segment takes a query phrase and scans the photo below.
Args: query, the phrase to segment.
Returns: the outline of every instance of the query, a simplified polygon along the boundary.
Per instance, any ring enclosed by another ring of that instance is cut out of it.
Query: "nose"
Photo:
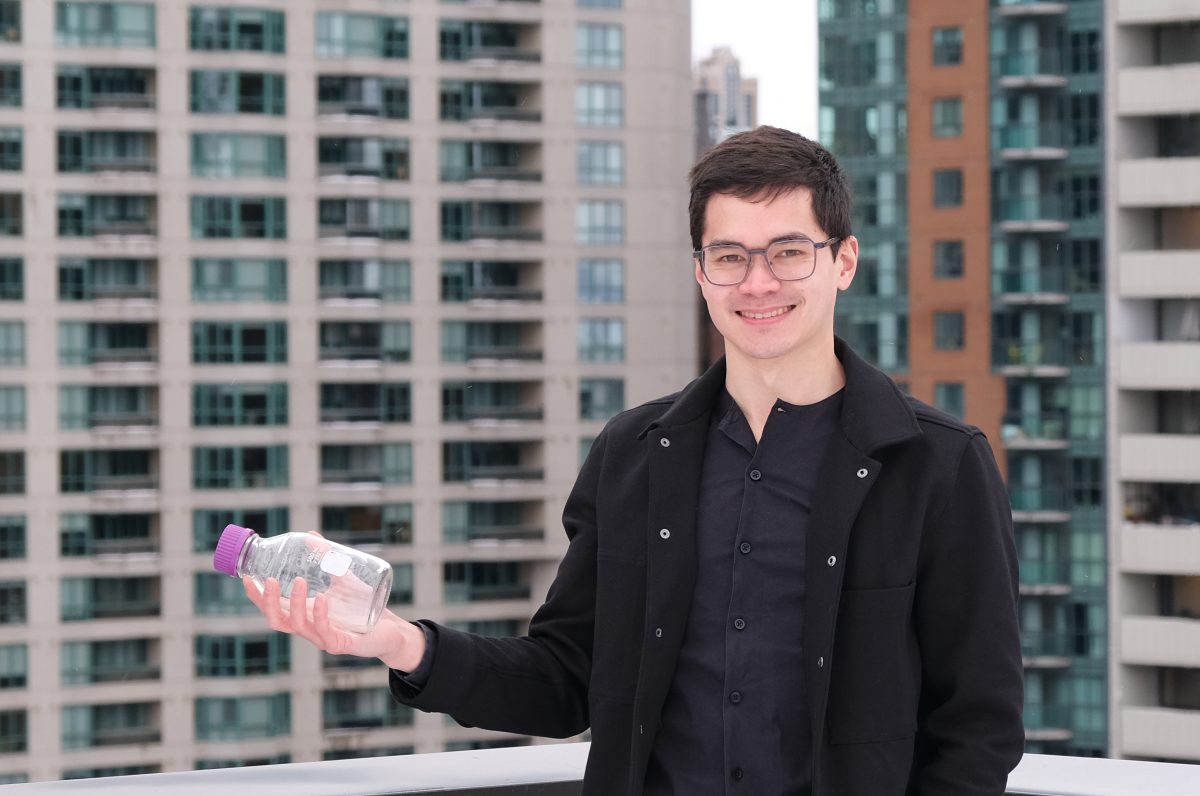
[[[770,268],[765,252],[758,252],[750,255],[750,260],[746,277],[739,286],[742,292],[753,294],[763,294],[776,291],[782,286]],[[761,266],[756,266],[757,261],[761,261]]]

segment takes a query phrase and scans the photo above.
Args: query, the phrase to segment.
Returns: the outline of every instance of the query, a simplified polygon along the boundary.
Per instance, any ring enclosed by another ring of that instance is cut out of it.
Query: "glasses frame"
[[[707,246],[693,252],[693,257],[699,261],[703,275],[707,281],[715,286],[734,286],[742,284],[749,275],[753,262],[754,255],[761,254],[769,270],[774,278],[780,281],[802,281],[812,276],[816,269],[816,255],[820,250],[840,241],[839,237],[831,237],[824,241],[817,242],[805,237],[799,237],[772,242],[771,246],[794,241],[801,241],[811,243],[814,248],[814,269],[807,276],[790,279],[781,277],[775,272],[767,254],[768,248],[748,249],[740,244],[718,244],[723,247],[734,245],[738,246],[747,252],[747,266],[742,279],[735,283],[718,283],[713,281],[706,271],[704,253],[713,246]]]

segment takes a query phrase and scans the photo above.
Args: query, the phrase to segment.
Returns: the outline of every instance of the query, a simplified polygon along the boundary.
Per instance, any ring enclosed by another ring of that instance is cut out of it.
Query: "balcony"
[[[1003,416],[1001,424],[1001,438],[1008,449],[1035,449],[1039,450],[1064,449],[1068,446],[1068,415],[1066,409],[1044,410],[1038,413],[1008,412]]]
[[[1200,748],[1194,740],[1200,736],[1200,711],[1153,707],[1120,707],[1121,747],[1123,754],[1194,761],[1200,760]],[[1188,787],[1194,789],[1200,786],[1200,780],[1193,774]]]
[[[1177,434],[1122,434],[1119,440],[1119,479],[1130,481],[1157,482],[1200,482],[1200,436]]]
[[[1070,578],[1070,565],[1069,561],[1049,560],[1019,560],[1019,592],[1023,595],[1065,595],[1071,593]]]
[[[1188,298],[1200,295],[1200,270],[1194,266],[1200,259],[1200,250],[1165,250],[1120,252],[1118,256],[1118,275],[1119,293],[1122,298],[1165,298],[1169,297]]]
[[[541,341],[541,324],[537,322],[479,322],[443,321],[442,326],[441,353],[442,361],[447,363],[462,362],[475,365],[509,363],[525,363],[540,362],[544,356]]]
[[[446,562],[443,566],[443,602],[450,604],[477,602],[515,600],[528,600],[530,596],[530,586],[522,581],[522,564],[514,561],[490,561],[486,562]]]
[[[1069,372],[1065,343],[1060,340],[1027,341],[1001,338],[993,340],[992,360],[994,369],[1001,375],[1019,377],[1046,377],[1053,378],[1066,376]]]
[[[997,222],[1003,231],[1018,233],[1059,232],[1066,231],[1070,225],[1064,218],[1064,199],[1058,195],[1042,195],[1040,196],[1002,197],[993,199],[993,221]]]
[[[341,176],[350,177],[367,177],[386,180],[409,180],[409,148],[407,139],[364,137],[320,137],[318,141],[318,172],[321,177]]]
[[[161,588],[159,577],[104,577],[90,578],[69,577],[61,579],[61,617],[64,622],[120,618],[159,617],[161,604],[160,596]]]
[[[1032,269],[992,269],[992,292],[1002,303],[1010,305],[1058,305],[1065,304],[1069,301],[1067,268],[1060,266]]]
[[[152,173],[156,171],[156,137],[155,133],[116,131],[63,131],[58,132],[58,171],[64,173],[95,173],[110,172],[133,173]]]
[[[1117,114],[1122,116],[1133,115],[1174,115],[1200,112],[1200,64],[1191,63],[1165,66],[1156,66],[1119,69],[1117,73]]]
[[[1200,668],[1200,620],[1187,618],[1151,616],[1127,616],[1121,619],[1121,663],[1154,666]]]
[[[992,129],[992,148],[999,151],[1000,157],[1005,160],[1016,161],[1041,161],[1066,159],[1068,152],[1065,143],[1064,126],[1058,120],[1026,124],[1012,124]]]
[[[1178,526],[1161,523],[1162,518],[1157,518],[1159,522],[1147,524],[1128,522],[1122,525],[1120,532],[1120,570],[1126,572],[1158,575],[1165,574],[1200,575],[1200,524]]]
[[[1125,389],[1150,390],[1191,390],[1200,389],[1200,343],[1188,342],[1144,342],[1118,344],[1118,366],[1115,370],[1119,386]]]
[[[1061,705],[1026,704],[1023,708],[1023,721],[1027,741],[1065,741],[1074,736],[1070,728],[1073,724],[1070,707]]]
[[[444,382],[442,390],[442,422],[479,422],[483,424],[493,424],[501,422],[542,421],[543,409],[540,403],[540,384],[536,382]]]
[[[442,20],[440,24],[440,60],[445,61],[510,61],[530,63],[541,62],[541,51],[535,46],[538,32],[537,25],[457,20]]]
[[[1189,207],[1200,204],[1200,188],[1195,181],[1200,180],[1200,157],[1171,157],[1122,160],[1118,162],[1117,183],[1119,188],[1118,202],[1121,207],[1145,207],[1150,208],[1173,207]]]
[[[458,442],[444,442],[442,446],[442,479],[444,483],[523,481],[541,481],[544,477],[544,469],[535,460],[540,457],[540,443],[533,441],[462,441]]]
[[[1023,665],[1027,668],[1063,668],[1069,666],[1075,649],[1075,637],[1066,631],[1021,631],[1021,644]]]
[[[997,77],[999,86],[1003,88],[1035,88],[1058,87],[1065,85],[1067,81],[1065,74],[1065,60],[1063,51],[1056,48],[1043,48],[1035,50],[992,55],[991,74]]]
[[[1066,491],[1062,486],[1023,486],[1009,484],[1010,501],[1014,522],[1066,522],[1071,518],[1067,508]]]
[[[998,0],[993,0],[992,6],[998,6],[997,13],[1003,17],[1014,17],[1035,16],[1040,17],[1065,14],[1067,10],[1067,2],[1050,2],[1046,0]]]
[[[386,119],[407,119],[409,114],[409,86],[407,78],[388,78],[372,76],[319,75],[318,79],[318,115],[371,116]]]
[[[539,262],[475,261],[443,260],[441,266],[441,301],[446,302],[537,302],[542,300],[542,291],[537,284],[540,267]]]
[[[440,117],[443,121],[536,123],[541,121],[542,115],[540,108],[540,86],[535,83],[517,83],[443,80],[440,89]]]
[[[157,197],[152,195],[103,194],[91,195],[62,193],[58,195],[57,222],[59,237],[155,237],[157,228]]]
[[[446,242],[540,242],[542,238],[540,202],[471,202],[451,201],[441,203],[441,239]]]
[[[522,747],[178,772],[123,777],[119,779],[63,781],[25,786],[29,793],[90,794],[102,789],[134,796],[154,796],[158,794],[219,791],[274,796],[294,796],[298,780],[313,784],[325,796],[370,796],[381,793],[401,795],[435,792],[444,796],[482,796],[502,792],[527,792],[547,796],[578,796],[591,744],[565,743]],[[1027,754],[1008,778],[1007,794],[1039,794],[1043,796],[1114,796],[1152,793],[1156,796],[1193,796],[1200,787],[1200,770],[1190,765],[1123,760]],[[1141,716],[1135,712],[1162,709],[1125,708],[1124,723],[1135,722],[1139,733],[1158,727],[1153,716]],[[1176,727],[1175,745],[1195,749],[1194,739],[1200,730],[1200,716],[1194,724]],[[1146,751],[1147,756],[1182,757]]]
[[[153,110],[156,106],[155,87],[156,79],[155,70],[138,68],[59,66],[57,72],[57,106],[63,109],[121,110]]]
[[[156,260],[120,258],[60,258],[58,273],[58,296],[61,301],[106,301],[153,300],[157,298],[157,265]]]

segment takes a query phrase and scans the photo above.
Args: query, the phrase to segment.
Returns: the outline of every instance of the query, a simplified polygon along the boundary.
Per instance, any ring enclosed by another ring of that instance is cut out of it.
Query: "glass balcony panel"
[[[1007,366],[1045,366],[1064,367],[1070,364],[1067,357],[1067,346],[1065,341],[1058,339],[1035,341],[1014,340],[1001,338],[993,340],[993,366],[1000,368]]]
[[[1060,77],[1065,75],[1066,64],[1064,51],[1057,48],[1041,48],[1034,50],[997,54],[992,56],[992,74],[1001,78],[1032,78],[1046,76]]]
[[[1066,490],[1060,486],[1023,486],[1010,484],[1009,489],[1010,501],[1013,511],[1032,512],[1050,511],[1059,512],[1067,510]]]
[[[1008,412],[1002,417],[1001,428],[1001,438],[1007,442],[1022,440],[1041,440],[1066,441],[1069,437],[1068,414],[1066,408],[1033,413],[1019,412]]]

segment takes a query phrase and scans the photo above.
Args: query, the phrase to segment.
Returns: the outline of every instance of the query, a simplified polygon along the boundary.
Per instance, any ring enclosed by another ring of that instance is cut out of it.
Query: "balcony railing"
[[[1067,292],[1067,269],[1062,267],[1047,267],[1035,269],[1015,269],[993,270],[993,293],[1002,296],[1018,295],[1029,296],[1051,294],[1058,296]]]
[[[1065,343],[1060,340],[1028,341],[1005,339],[993,340],[993,365],[998,368],[1011,367],[1037,367],[1041,366],[1066,367],[1068,363]]]
[[[76,606],[63,606],[63,619],[69,621],[84,621],[94,619],[129,618],[142,617],[156,617],[160,615],[161,605],[159,600],[152,600],[99,601]]]
[[[1043,585],[1047,584],[1058,585],[1069,583],[1070,567],[1070,562],[1066,561],[1020,560],[1019,567],[1020,585]]]
[[[1021,636],[1022,657],[1027,659],[1068,658],[1074,654],[1074,639],[1073,634],[1063,631],[1050,631],[1030,632],[1022,631]]]
[[[1064,202],[1062,196],[1052,194],[1050,195],[1015,197],[1003,197],[996,199],[993,205],[997,221],[1003,224],[1026,223],[1064,223]]]
[[[468,361],[475,360],[511,360],[540,361],[544,355],[541,348],[529,346],[489,346],[476,345],[466,347],[466,357]]]
[[[515,480],[532,481],[541,480],[545,477],[543,468],[539,467],[516,465],[486,465],[457,467],[450,465],[446,467],[446,480],[454,482],[459,481],[486,480]],[[462,476],[455,479],[454,475]]]
[[[77,670],[71,673],[74,676],[80,677],[79,681],[93,684],[102,683],[153,680],[160,679],[161,671],[159,666],[147,664],[137,664],[133,665],[105,666],[93,666],[81,672]]]
[[[994,55],[992,62],[992,73],[1003,80],[1005,78],[1024,78],[1055,77],[1061,79],[1065,72],[1065,60],[1063,51],[1056,48],[1042,48],[1042,49]]]
[[[443,538],[446,543],[461,543],[481,541],[515,541],[542,540],[544,536],[544,529],[537,527],[518,525],[474,525],[463,528],[445,528]]]
[[[522,791],[546,796],[578,796],[591,744],[575,743],[510,748],[179,772],[95,780],[71,780],[11,786],[13,794],[94,793],[101,782],[107,792],[144,796],[161,794],[219,791],[253,793],[257,796],[295,796],[297,782],[320,782],[322,796],[370,796],[381,793],[398,795],[436,792],[441,796],[473,796]],[[1200,767],[1183,764],[1026,754],[1008,779],[1008,795],[1037,794],[1041,796],[1120,796],[1152,793],[1156,796],[1192,796],[1200,790]]]
[[[541,110],[504,106],[496,106],[492,107],[470,107],[464,110],[467,121],[502,121],[525,122],[540,122],[542,118]]]
[[[1019,446],[1025,443],[1044,442],[1065,442],[1068,435],[1068,415],[1065,409],[1049,410],[1038,413],[1008,412],[1003,416],[1001,426],[1001,438],[1011,447]]]
[[[1031,512],[1057,512],[1066,510],[1066,490],[1059,486],[1029,486],[1009,485],[1009,494],[1012,511]]]
[[[142,93],[92,93],[71,102],[68,97],[68,104],[64,104],[61,97],[69,92],[60,92],[60,106],[69,107],[85,107],[93,109],[114,109],[151,110],[155,108],[156,103],[154,94]]]
[[[467,406],[462,409],[463,419],[467,421],[480,420],[494,420],[539,421],[543,419],[543,407],[505,406]]]
[[[514,600],[527,600],[530,596],[530,587],[526,585],[514,584],[477,585],[463,583],[445,583],[444,588],[444,601],[448,603],[457,603],[487,601]]]
[[[86,479],[89,487],[86,491],[112,491],[135,490],[152,490],[158,488],[158,477],[153,475],[94,475]]]
[[[70,744],[71,748],[82,748],[121,745],[159,743],[161,739],[161,730],[145,727],[125,727],[95,730],[84,734],[64,736],[64,744]]]
[[[537,288],[525,288],[517,286],[486,286],[474,287],[466,287],[466,300],[517,301],[541,301],[543,296],[542,290]]]
[[[94,348],[89,350],[88,355],[90,364],[148,363],[157,362],[157,348]]]
[[[993,148],[1001,150],[1036,150],[1041,149],[1060,150],[1065,147],[1064,125],[1056,120],[1024,124],[1014,124],[993,128]]]

